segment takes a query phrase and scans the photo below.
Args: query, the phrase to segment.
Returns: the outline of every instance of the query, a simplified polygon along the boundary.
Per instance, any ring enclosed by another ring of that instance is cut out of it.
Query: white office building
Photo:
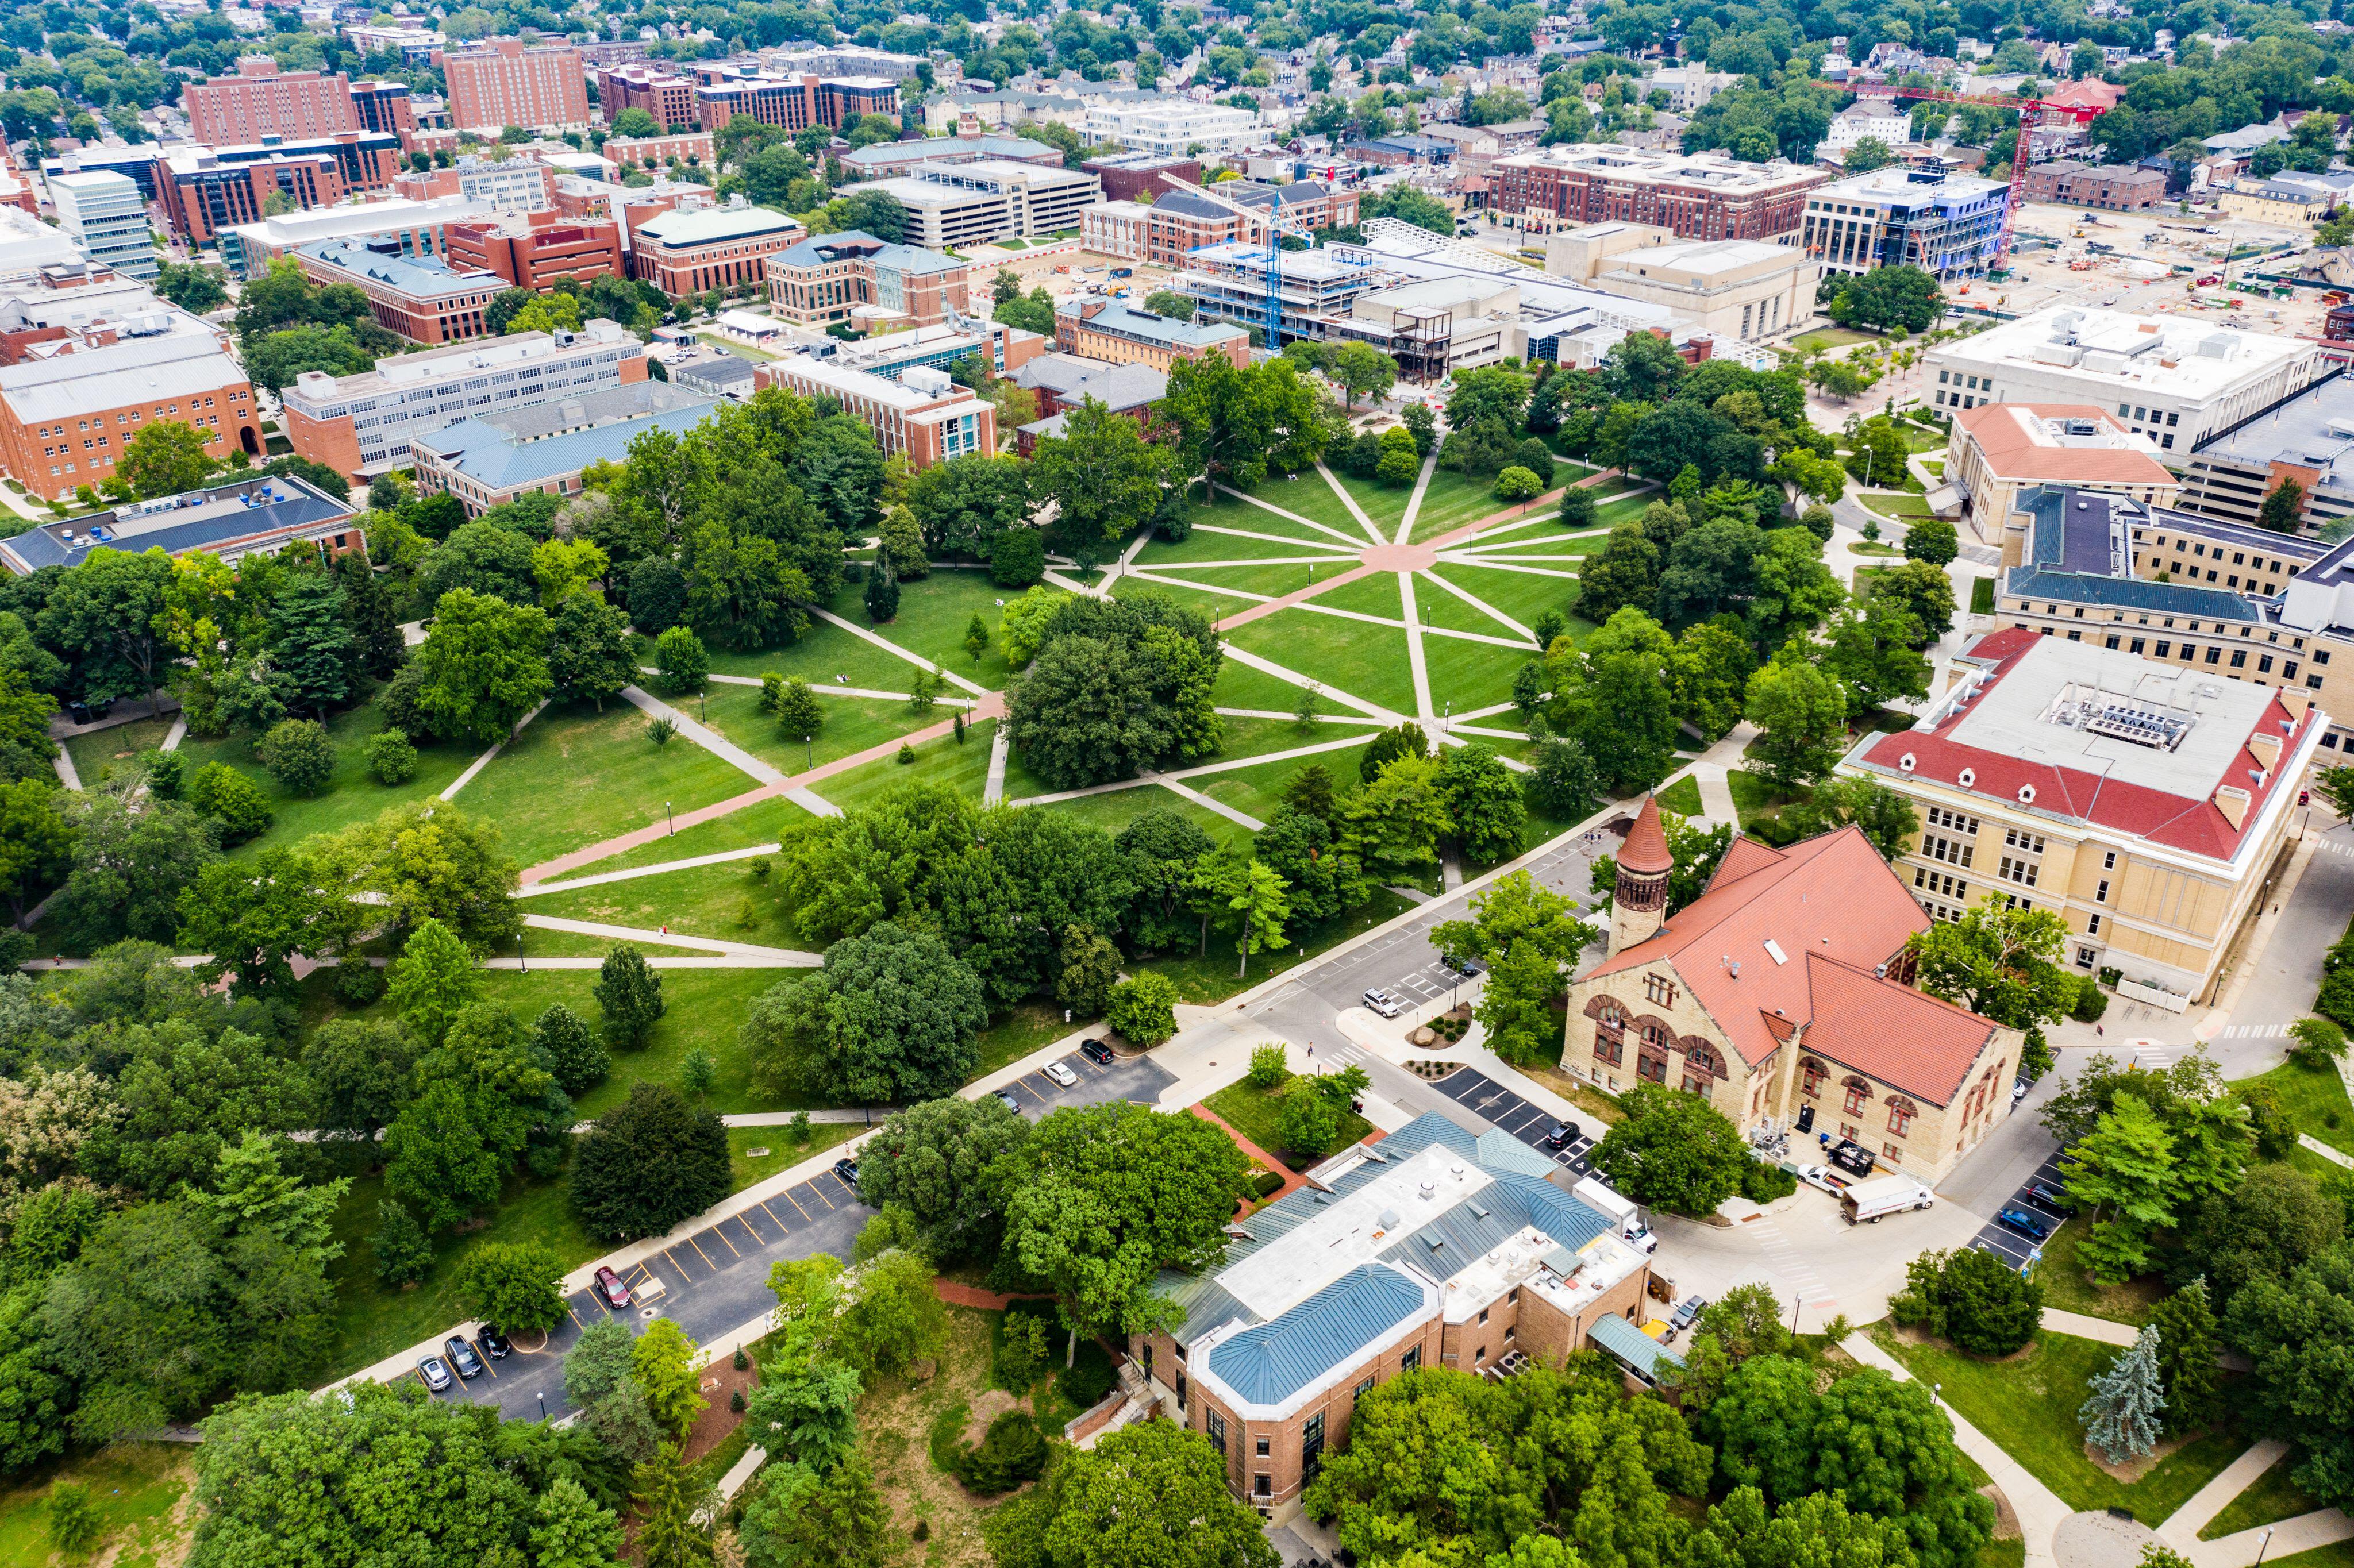
[[[2197,445],[2311,385],[2326,369],[2316,344],[2253,333],[2219,323],[2105,310],[2046,309],[1926,352],[1924,386],[1935,408],[1962,410],[1991,402],[2085,404],[2109,409],[2136,435],[2147,435],[2163,453],[2183,461]]]
[[[938,251],[1013,237],[1027,238],[1081,228],[1081,213],[1101,199],[1101,182],[1095,174],[1000,160],[982,160],[968,164],[928,164],[905,175],[843,187],[841,196],[874,190],[895,196],[907,210],[907,244]]]
[[[1091,143],[1117,142],[1129,150],[1172,157],[1202,154],[1223,156],[1265,142],[1268,132],[1258,113],[1225,105],[1168,98],[1123,102],[1108,101],[1089,107],[1084,132]]]
[[[161,269],[139,185],[127,175],[105,171],[53,175],[47,181],[63,230],[90,260],[111,267],[122,275],[146,282],[157,279]]]

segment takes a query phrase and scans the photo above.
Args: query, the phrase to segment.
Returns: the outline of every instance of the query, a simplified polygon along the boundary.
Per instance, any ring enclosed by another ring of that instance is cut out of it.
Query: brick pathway
[[[991,1310],[1002,1310],[1013,1302],[1019,1300],[1052,1300],[1052,1294],[1039,1293],[1009,1294],[997,1292],[936,1277],[935,1287],[938,1298],[948,1305]]]

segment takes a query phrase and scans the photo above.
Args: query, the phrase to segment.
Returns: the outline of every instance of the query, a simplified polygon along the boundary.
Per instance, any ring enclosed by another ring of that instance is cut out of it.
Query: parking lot
[[[1596,1139],[1582,1133],[1560,1151],[1544,1149],[1543,1139],[1563,1119],[1498,1085],[1473,1068],[1462,1067],[1437,1081],[1432,1086],[1505,1133],[1549,1156],[1581,1177],[1595,1173],[1589,1159]]]
[[[1121,1057],[1108,1066],[1099,1065],[1076,1052],[1055,1064],[1071,1071],[1077,1081],[1069,1086],[1058,1085],[1044,1067],[1027,1074],[999,1091],[1012,1096],[1020,1113],[1035,1121],[1053,1109],[1125,1100],[1150,1106],[1157,1103],[1161,1089],[1175,1081],[1175,1076],[1148,1056]]]
[[[2055,1150],[2040,1164],[2031,1178],[2000,1203],[1999,1208],[2020,1210],[2039,1217],[2055,1231],[2067,1216],[2066,1212],[2029,1196],[2029,1187],[2039,1184],[2056,1192],[2062,1191],[2064,1179],[2058,1169],[2065,1151]],[[2022,1269],[2041,1257],[2043,1244],[1991,1218],[1968,1245],[1998,1255],[2014,1268]]]

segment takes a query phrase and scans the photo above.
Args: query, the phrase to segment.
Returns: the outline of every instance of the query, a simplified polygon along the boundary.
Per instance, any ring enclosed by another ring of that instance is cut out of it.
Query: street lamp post
[[[2272,1528],[2266,1527],[2260,1539],[2260,1547],[2258,1555],[2255,1561],[2254,1568],[2261,1568],[2264,1554],[2267,1550],[2274,1532]]]
[[[668,832],[672,836],[675,834],[674,820],[672,810],[672,801],[665,800],[665,814]]]

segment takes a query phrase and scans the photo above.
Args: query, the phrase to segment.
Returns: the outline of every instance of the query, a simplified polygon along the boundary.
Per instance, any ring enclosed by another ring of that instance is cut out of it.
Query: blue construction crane
[[[1280,238],[1286,235],[1301,239],[1310,249],[1317,248],[1312,231],[1305,231],[1272,206],[1264,209],[1235,201],[1219,194],[1212,187],[1200,186],[1165,174],[1159,176],[1166,183],[1202,196],[1267,229],[1266,241],[1269,251],[1267,303],[1266,310],[1265,345],[1269,352],[1280,352],[1282,267]]]

